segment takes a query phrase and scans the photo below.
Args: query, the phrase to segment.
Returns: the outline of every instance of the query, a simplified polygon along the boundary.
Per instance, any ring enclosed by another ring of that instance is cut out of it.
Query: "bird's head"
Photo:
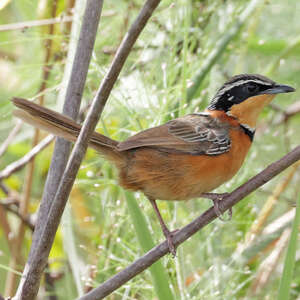
[[[280,93],[286,93],[295,91],[295,89],[287,85],[279,84],[264,76],[255,74],[241,74],[233,77],[224,84],[218,91],[212,100],[207,110],[218,110],[225,111],[228,115],[237,119],[240,123],[248,126],[251,128],[255,128],[257,119],[259,114],[266,105],[270,103],[275,96]]]

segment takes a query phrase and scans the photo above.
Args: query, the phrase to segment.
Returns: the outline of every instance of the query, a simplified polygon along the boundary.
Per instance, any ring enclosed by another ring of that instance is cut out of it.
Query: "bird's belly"
[[[129,189],[142,191],[145,195],[154,199],[169,200],[185,200],[198,197],[203,193],[211,191],[232,178],[240,168],[245,158],[251,144],[250,139],[247,137],[237,145],[233,144],[229,152],[217,156],[180,154],[170,153],[165,153],[152,149],[138,149],[134,154],[134,159],[132,159],[120,175],[120,182],[123,187]]]

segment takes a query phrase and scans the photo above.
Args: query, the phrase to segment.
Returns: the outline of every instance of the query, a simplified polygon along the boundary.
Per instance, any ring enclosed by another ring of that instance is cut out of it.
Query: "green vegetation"
[[[300,67],[300,10],[297,0],[281,1],[254,1],[184,0],[174,1],[164,0],[160,5],[134,47],[106,106],[97,130],[119,141],[141,130],[158,125],[176,116],[203,110],[222,83],[232,75],[240,73],[259,73],[299,89]],[[293,222],[296,201],[299,197],[299,169],[297,164],[233,207],[233,219],[228,222],[214,221],[178,248],[177,259],[166,256],[152,268],[132,279],[106,299],[217,299],[224,300],[241,299],[254,300],[279,298],[278,289],[288,291],[290,299],[300,299],[300,262],[297,254],[294,260],[283,259],[294,255],[298,242],[295,221],[287,256],[286,251]],[[54,279],[54,290],[48,287],[40,290],[41,297],[54,293],[61,299],[73,299],[117,273],[163,239],[161,230],[151,205],[142,194],[125,192],[118,186],[116,170],[93,150],[88,150],[75,184],[49,259],[49,272]],[[30,151],[35,130],[27,125],[22,125],[2,155],[1,148],[18,121],[12,117],[11,97],[35,98],[43,94],[45,105],[59,111],[63,103],[56,103],[64,68],[70,35],[69,22],[54,25],[54,32],[49,31],[49,26],[29,26],[22,29],[0,30],[0,171]],[[252,148],[243,167],[233,179],[219,188],[218,193],[231,191],[300,143],[300,113],[288,115],[284,112],[299,111],[299,92],[286,95],[279,95],[261,116]],[[0,295],[14,288],[9,288],[13,275],[18,280],[30,248],[32,234],[27,226],[23,238],[19,228],[20,219],[7,208],[18,209],[12,202],[22,201],[28,188],[30,170],[27,166],[0,182]],[[85,88],[82,107],[90,103],[122,39],[144,2],[140,0],[125,1],[105,1],[94,51]],[[16,23],[50,18],[66,14],[66,8],[73,1],[53,0],[18,0],[5,3],[0,11],[1,24]],[[157,201],[166,222],[171,230],[184,226],[212,205],[207,199],[196,199],[186,202]],[[53,149],[53,143],[36,156],[28,212],[32,216],[38,209]],[[191,90],[193,80],[199,82],[199,88]],[[56,1],[57,9],[53,16],[53,6]],[[45,70],[49,71],[49,77],[45,77]],[[40,140],[47,134],[41,132]]]

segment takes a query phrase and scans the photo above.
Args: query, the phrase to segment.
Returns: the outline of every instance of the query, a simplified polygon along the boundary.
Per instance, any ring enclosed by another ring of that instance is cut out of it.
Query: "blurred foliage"
[[[181,115],[204,109],[219,86],[230,76],[240,73],[259,73],[270,76],[274,80],[299,88],[300,68],[300,4],[297,0],[279,1],[261,1],[238,35],[226,47],[202,82],[200,91],[187,106],[186,93],[193,79],[217,44],[218,40],[225,36],[250,1],[188,0],[171,1],[165,0],[160,5],[136,44],[113,90],[97,129],[112,138],[122,140],[138,131],[160,124],[177,114]],[[123,191],[118,187],[116,170],[92,150],[88,150],[70,197],[71,217],[64,220],[62,227],[68,226],[70,230],[59,230],[49,259],[50,273],[60,274],[54,282],[58,299],[75,299],[80,284],[87,290],[91,286],[96,286],[128,265],[143,253],[130,217]],[[245,236],[257,218],[263,205],[274,188],[284,178],[285,172],[256,192],[250,195],[233,209],[233,219],[229,222],[215,221],[178,248],[178,258],[165,257],[161,261],[169,277],[169,286],[177,299],[275,299],[280,281],[283,260],[281,255],[267,284],[254,294],[252,286],[260,266],[276,246],[275,241],[255,254],[253,260],[238,264],[239,256],[238,248],[245,243]],[[1,145],[16,124],[9,99],[14,96],[29,98],[36,97],[42,82],[46,39],[52,39],[51,73],[44,91],[46,106],[57,109],[56,101],[65,63],[69,35],[65,24],[55,24],[55,31],[51,36],[44,26],[2,31],[0,26],[0,136]],[[268,106],[262,114],[251,151],[243,167],[233,180],[219,188],[218,193],[231,191],[298,144],[300,140],[300,114],[295,115],[286,122],[280,122],[285,109],[299,100],[299,92],[278,96],[274,102],[276,109]],[[123,37],[143,4],[142,0],[124,1],[105,1],[101,21],[83,98],[84,106],[92,99]],[[21,0],[5,2],[0,13],[1,24],[14,23],[50,18],[54,1]],[[186,202],[172,203],[161,201],[157,202],[169,228],[175,229],[187,224],[212,204],[206,200],[201,199]],[[107,299],[157,299],[150,273],[146,271],[133,279]],[[38,207],[51,158],[53,144],[37,156],[29,213],[34,213]],[[0,159],[0,170],[30,151],[33,129],[25,124]],[[299,171],[293,177],[288,187],[278,200],[265,226],[274,221],[291,209],[299,192]],[[135,196],[145,217],[153,239],[157,242],[163,239],[159,224],[150,205],[143,195],[136,192]],[[0,294],[4,293],[6,277],[9,269],[10,253],[4,230],[0,226]],[[25,170],[24,168],[3,181],[8,188],[22,195]],[[300,287],[299,277],[300,267],[298,254],[292,284],[291,299],[299,299]],[[31,232],[27,231],[21,252],[24,257],[28,254],[31,240]],[[56,16],[65,15],[69,1],[58,0]],[[8,213],[8,219],[13,231],[19,221],[13,214]],[[75,272],[79,272],[81,283],[77,282]],[[4,192],[0,191],[0,201],[5,199]]]

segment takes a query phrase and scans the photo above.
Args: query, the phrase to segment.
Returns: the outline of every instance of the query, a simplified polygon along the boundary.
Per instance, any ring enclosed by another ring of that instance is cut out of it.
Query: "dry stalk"
[[[300,165],[300,162],[296,162],[291,168],[287,176],[280,182],[276,186],[273,193],[269,196],[258,217],[256,221],[252,225],[245,238],[245,243],[239,247],[238,251],[240,253],[252,243],[257,235],[262,231],[265,224],[268,218],[272,212],[281,195],[285,190],[289,184],[292,180],[297,170]]]
[[[0,205],[0,226],[2,227],[10,252],[12,252],[14,247],[12,238],[11,237],[11,233],[12,233],[10,225],[7,218],[7,213],[5,209]]]
[[[46,88],[48,79],[52,68],[49,64],[51,58],[52,52],[52,44],[53,46],[52,38],[54,31],[54,24],[50,24],[48,27],[48,33],[47,33],[50,38],[48,38],[44,41],[45,55],[43,67],[42,82],[40,87],[37,93],[41,93],[39,100],[39,104],[42,105],[44,104],[44,93],[42,93]],[[35,156],[29,162],[25,176],[24,185],[24,189],[21,202],[19,208],[19,213],[24,219],[27,216],[31,193],[32,189],[33,179],[35,164]],[[12,270],[17,269],[21,271],[23,268],[24,262],[20,253],[19,249],[23,249],[22,248],[26,227],[24,222],[20,222],[17,230],[16,237],[14,241],[15,245],[10,262],[10,266]],[[15,293],[17,276],[15,272],[8,272],[7,277],[5,291],[5,295],[12,295]],[[35,129],[32,144],[32,148],[35,148],[39,141],[39,137],[40,131],[37,129]],[[57,0],[53,0],[51,14],[53,19],[55,18],[57,6]]]
[[[28,164],[32,159],[46,147],[54,140],[54,136],[53,135],[49,135],[45,138],[21,158],[18,160],[13,162],[9,165],[5,167],[1,172],[0,170],[0,180],[4,179],[10,176],[14,173],[18,171]]]
[[[0,149],[0,157],[4,154],[8,147],[11,143],[21,128],[23,123],[22,121],[18,120],[16,125],[15,126],[9,134],[6,140],[1,144]]]
[[[278,262],[284,250],[288,243],[291,230],[292,229],[288,228],[286,229],[285,229],[281,236],[277,241],[273,248],[273,250],[263,262],[261,263],[254,281],[253,282],[250,288],[251,292],[253,295],[257,295],[266,285],[269,281],[277,266],[278,266]]]

